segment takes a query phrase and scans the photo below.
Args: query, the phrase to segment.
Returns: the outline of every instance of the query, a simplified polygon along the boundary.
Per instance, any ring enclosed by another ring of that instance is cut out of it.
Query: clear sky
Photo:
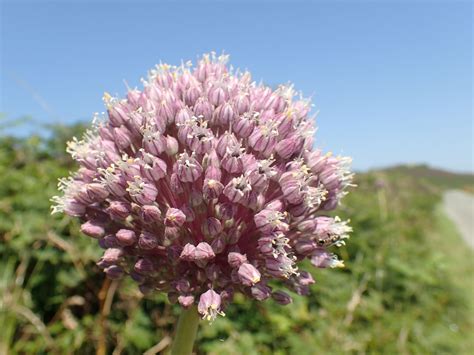
[[[473,171],[472,78],[472,4],[468,2],[412,2],[298,2],[226,1],[208,2],[72,1],[3,1],[1,11],[1,94],[0,111],[12,118],[29,115],[42,122],[71,122],[90,119],[93,112],[103,111],[102,96],[104,91],[122,95],[126,92],[124,80],[131,86],[140,85],[139,79],[159,61],[176,64],[212,50],[229,53],[233,66],[249,69],[255,78],[271,85],[290,81],[307,96],[312,96],[315,108],[319,110],[317,140],[318,145],[337,154],[352,155],[356,170],[402,163],[428,163],[435,166],[460,171]]]

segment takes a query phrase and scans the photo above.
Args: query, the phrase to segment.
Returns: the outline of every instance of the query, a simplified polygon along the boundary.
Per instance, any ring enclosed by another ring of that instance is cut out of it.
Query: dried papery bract
[[[308,258],[315,267],[338,267],[343,265],[327,248],[343,245],[351,229],[346,222],[324,215],[335,208],[351,183],[350,160],[313,150],[314,122],[309,116],[310,103],[295,93],[292,86],[281,86],[274,90],[264,85],[253,82],[249,73],[234,71],[227,66],[227,56],[211,54],[202,57],[194,68],[189,62],[178,67],[161,64],[151,70],[142,90],[130,90],[124,99],[104,95],[108,118],[95,123],[81,140],[75,139],[69,143],[67,150],[80,166],[79,170],[58,184],[62,195],[54,198],[54,211],[81,218],[83,233],[96,239],[105,252],[97,264],[113,279],[129,275],[136,281],[143,292],[167,292],[170,299],[189,311],[196,308],[202,317],[212,321],[228,307],[237,291],[260,302],[270,298],[283,305],[291,303],[291,296],[283,288],[306,296],[313,281],[309,273],[300,269],[301,261]]]

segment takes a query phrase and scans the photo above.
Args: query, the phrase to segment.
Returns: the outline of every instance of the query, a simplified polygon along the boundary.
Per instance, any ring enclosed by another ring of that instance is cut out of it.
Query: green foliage
[[[473,311],[470,290],[462,273],[473,273],[472,252],[460,247],[459,238],[436,207],[440,198],[438,187],[427,179],[395,171],[385,171],[359,175],[357,179],[358,186],[345,200],[340,215],[351,219],[354,232],[346,247],[334,250],[346,261],[346,268],[341,270],[315,270],[308,264],[316,281],[310,297],[295,296],[293,304],[283,307],[269,301],[261,303],[249,301],[238,295],[226,316],[219,318],[211,325],[202,323],[196,346],[198,353],[227,354],[403,353],[469,353]],[[47,139],[34,136],[26,138],[0,137],[0,325],[0,353],[89,353],[140,354],[161,341],[168,344],[179,309],[169,304],[164,294],[144,298],[131,280],[107,281],[95,264],[101,254],[96,242],[80,234],[78,222],[63,216],[51,216],[49,212],[50,199],[56,192],[57,178],[66,175],[72,163],[64,153],[65,141],[82,127],[56,127]]]
[[[426,165],[400,165],[386,169],[384,170],[392,175],[409,176],[419,180],[424,180],[429,183],[444,189],[450,189],[454,188],[463,189],[474,193],[474,175],[467,173],[454,173],[430,167]]]

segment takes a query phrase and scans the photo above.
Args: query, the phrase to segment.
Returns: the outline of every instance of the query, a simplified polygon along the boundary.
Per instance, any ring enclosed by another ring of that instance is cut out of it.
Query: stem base
[[[188,355],[192,354],[193,347],[196,336],[200,318],[195,305],[183,311],[180,316],[178,322],[175,334],[175,338],[172,345],[171,351],[171,355]]]

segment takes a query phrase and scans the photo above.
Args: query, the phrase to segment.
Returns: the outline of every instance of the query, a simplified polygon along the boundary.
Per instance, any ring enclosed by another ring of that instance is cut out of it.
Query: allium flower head
[[[310,103],[295,93],[292,86],[280,86],[275,89],[253,82],[249,73],[236,71],[226,65],[228,56],[203,55],[194,69],[189,62],[178,67],[161,64],[150,72],[142,91],[131,89],[123,99],[103,95],[108,114],[102,118],[97,115],[92,129],[88,130],[82,139],[69,142],[67,150],[80,166],[79,170],[58,184],[63,196],[53,198],[53,212],[62,212],[82,219],[82,233],[96,239],[105,252],[98,264],[110,278],[119,278],[129,274],[138,284],[143,292],[159,291],[168,293],[170,300],[178,302],[186,308],[196,303],[203,318],[213,320],[231,301],[236,291],[260,301],[271,298],[282,304],[291,303],[291,298],[282,287],[306,296],[313,281],[309,273],[299,268],[300,261],[307,258],[317,267],[337,267],[343,264],[327,248],[343,245],[351,229],[346,222],[324,215],[335,208],[351,182],[350,158],[333,156],[313,149],[314,124],[309,115]]]

